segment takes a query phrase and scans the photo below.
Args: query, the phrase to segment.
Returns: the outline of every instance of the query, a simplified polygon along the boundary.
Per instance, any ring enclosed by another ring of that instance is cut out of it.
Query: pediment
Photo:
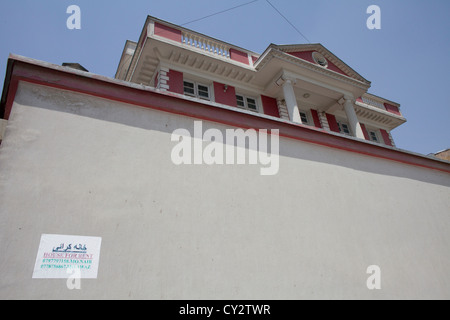
[[[298,45],[274,45],[275,48],[290,55],[313,64],[318,65],[322,67],[340,74],[354,79],[362,82],[371,83],[364,78],[330,51],[320,44],[300,44]]]

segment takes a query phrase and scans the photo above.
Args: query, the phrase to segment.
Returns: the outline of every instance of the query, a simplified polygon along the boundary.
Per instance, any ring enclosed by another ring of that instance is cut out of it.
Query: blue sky
[[[415,1],[411,0],[270,0],[311,43],[321,43],[365,78],[372,82],[369,92],[401,104],[401,109],[408,122],[392,132],[398,148],[426,154],[433,153],[450,147],[450,0]],[[175,0],[153,1],[130,0],[126,1],[84,0],[17,0],[0,2],[0,76],[2,88],[9,52],[57,64],[64,62],[79,62],[91,72],[112,77],[115,73],[126,39],[137,41],[148,14],[176,24],[182,24],[251,1],[243,0],[218,1],[214,0]],[[264,0],[260,0],[249,5],[189,24],[185,27],[262,54],[270,43],[281,44],[308,43]],[[366,26],[367,15],[366,10],[369,5],[378,5],[381,9],[381,30],[369,30]],[[66,28],[67,8],[71,5],[78,5],[81,10],[81,30],[70,30]]]

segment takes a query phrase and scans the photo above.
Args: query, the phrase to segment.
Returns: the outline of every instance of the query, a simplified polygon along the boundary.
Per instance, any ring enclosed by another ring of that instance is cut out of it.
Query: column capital
[[[345,94],[343,97],[344,100],[348,100],[355,101],[355,99],[353,95],[351,95]]]
[[[283,73],[275,82],[276,84],[281,87],[285,85],[287,83],[291,83],[289,84],[295,85],[296,83],[296,79],[292,77],[288,76],[287,76],[284,74]]]
[[[352,105],[355,101],[354,97],[351,95],[345,95],[340,99],[338,100],[338,104],[342,105],[342,106],[347,103],[352,103]]]
[[[282,81],[289,82],[293,85],[295,85],[297,81],[294,77],[292,77],[288,76],[284,74],[280,77],[284,80]]]

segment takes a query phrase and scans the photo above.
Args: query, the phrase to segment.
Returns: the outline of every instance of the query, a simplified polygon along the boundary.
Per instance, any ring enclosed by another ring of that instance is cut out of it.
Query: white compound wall
[[[247,299],[359,299],[450,298],[450,174],[280,137],[279,173],[272,176],[260,176],[260,165],[174,165],[170,157],[175,143],[171,141],[171,132],[183,127],[193,132],[195,119],[67,91],[20,82],[0,152],[0,299]],[[76,235],[102,238],[97,279],[80,279],[81,289],[68,290],[66,279],[32,279],[33,270],[42,234]],[[378,265],[381,271],[381,290],[369,290],[366,284],[369,275],[366,271],[369,265]],[[231,127],[204,121],[202,127],[224,130]]]

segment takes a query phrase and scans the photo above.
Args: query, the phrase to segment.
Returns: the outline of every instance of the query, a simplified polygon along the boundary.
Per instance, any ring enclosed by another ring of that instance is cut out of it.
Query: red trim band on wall
[[[14,61],[14,66],[8,72],[6,78],[9,83],[9,88],[6,99],[10,105],[14,101],[18,82],[23,81],[70,91],[86,94],[129,104],[203,120],[245,129],[279,129],[279,136],[369,156],[440,171],[450,174],[450,163],[385,146],[371,144],[359,139],[345,137],[341,135],[331,133],[311,127],[300,125],[290,122],[242,112],[238,108],[234,110],[219,107],[186,99],[179,95],[174,95],[170,93],[162,93],[149,88],[139,87],[99,75],[69,71],[58,66],[25,58],[15,56],[9,59]]]

